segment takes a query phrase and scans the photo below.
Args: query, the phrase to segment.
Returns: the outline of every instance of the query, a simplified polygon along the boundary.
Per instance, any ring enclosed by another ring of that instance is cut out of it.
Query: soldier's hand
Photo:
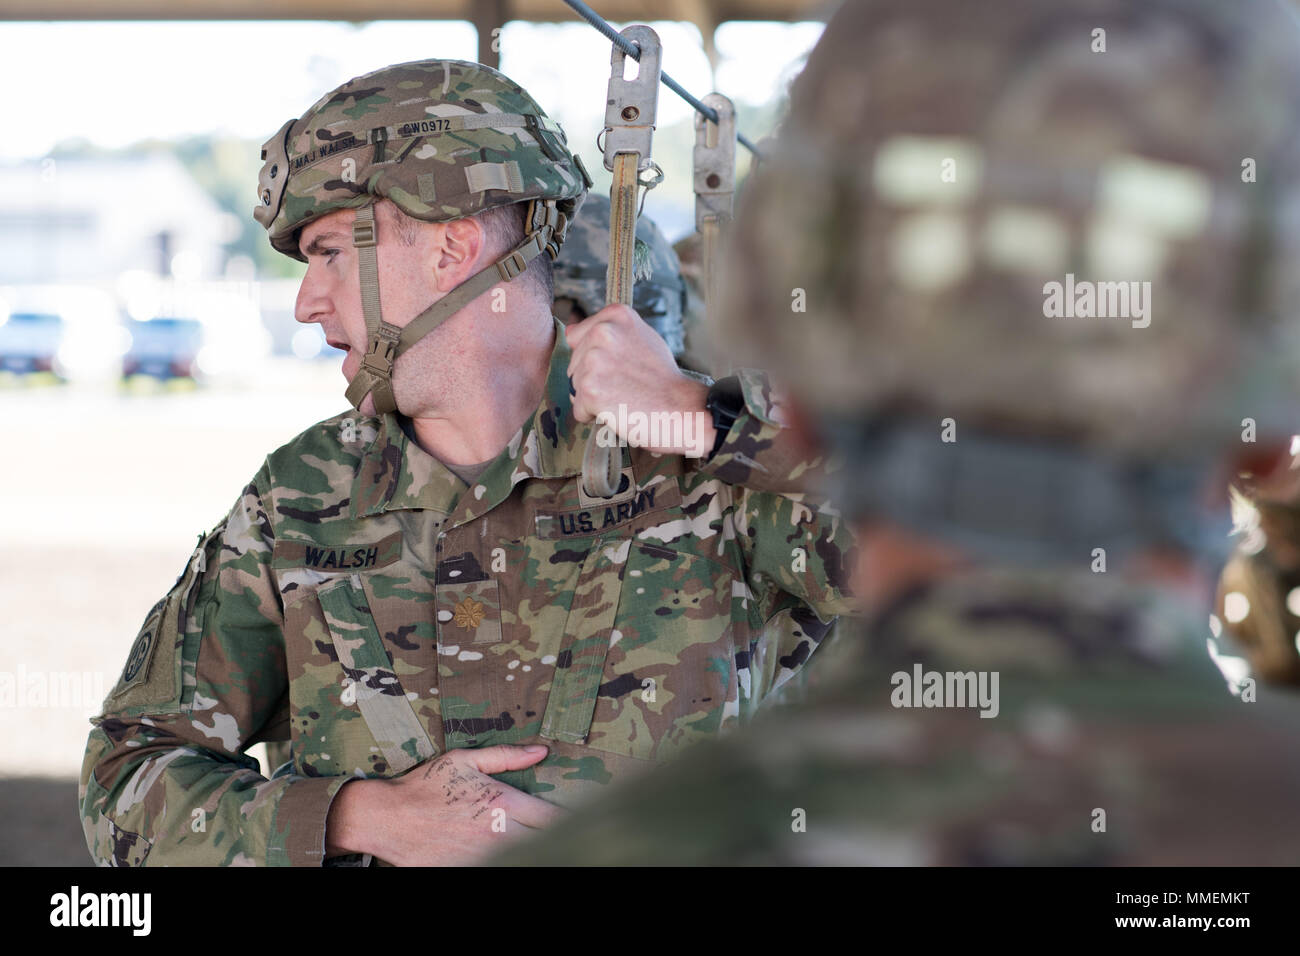
[[[500,745],[476,749],[454,749],[398,778],[357,780],[342,786],[330,808],[326,833],[327,854],[365,852],[396,865],[466,865],[479,862],[530,830],[547,826],[564,813],[560,808],[491,778],[491,774],[526,768],[545,758],[547,747]]]
[[[715,432],[710,414],[705,409],[708,386],[681,373],[666,342],[628,305],[611,305],[564,329],[572,354],[568,369],[574,393],[573,410],[578,422],[601,420],[613,426],[619,437],[635,447],[645,447],[654,452],[702,457],[713,447]],[[691,427],[673,427],[667,417],[655,424],[650,416],[677,413],[679,426],[691,415]]]

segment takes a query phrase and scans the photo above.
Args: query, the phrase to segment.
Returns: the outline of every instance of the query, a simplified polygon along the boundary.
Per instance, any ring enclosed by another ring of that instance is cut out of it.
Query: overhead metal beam
[[[117,0],[0,0],[0,20],[298,20],[302,19],[362,22],[376,20],[478,20],[477,7],[493,8],[491,0],[331,0]],[[821,0],[598,0],[597,9],[605,18],[618,23],[692,19],[702,7],[713,24],[733,20],[824,20],[837,4]],[[539,22],[565,22],[578,20],[561,0],[510,0],[510,19]]]

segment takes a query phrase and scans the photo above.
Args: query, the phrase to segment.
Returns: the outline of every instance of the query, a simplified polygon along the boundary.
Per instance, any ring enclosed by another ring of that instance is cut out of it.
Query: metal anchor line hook
[[[703,102],[713,110],[718,118],[716,123],[697,114],[695,118],[695,144],[693,153],[696,231],[702,238],[706,314],[712,318],[717,306],[716,295],[718,264],[725,231],[732,218],[735,183],[735,149],[736,145],[735,110],[730,99],[716,92],[705,96]]]
[[[611,52],[611,72],[608,84],[602,149],[605,168],[613,172],[613,156],[626,152],[636,153],[639,158],[638,167],[650,161],[652,137],[656,121],[661,59],[661,48],[658,36],[652,28],[644,25],[632,25],[622,31],[621,36],[629,40],[639,55],[635,59],[638,65],[637,74],[632,80],[623,78],[628,53],[615,44]]]
[[[564,0],[565,4],[597,30],[630,55],[635,52],[635,59],[639,60],[641,50],[638,44],[628,40],[625,34],[620,34],[606,21],[589,6],[580,0]],[[665,72],[660,71],[660,81],[691,106],[698,113],[713,122],[718,122],[719,118],[712,108],[693,96]],[[756,145],[743,135],[737,133],[736,139],[739,144],[747,148],[757,159],[761,158],[761,154]]]

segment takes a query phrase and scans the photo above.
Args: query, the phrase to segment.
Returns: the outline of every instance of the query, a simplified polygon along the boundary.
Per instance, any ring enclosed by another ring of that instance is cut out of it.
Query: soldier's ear
[[[440,291],[450,291],[480,269],[492,264],[489,260],[477,261],[487,252],[488,238],[486,228],[476,217],[465,217],[444,223],[438,223],[432,244],[434,273]]]

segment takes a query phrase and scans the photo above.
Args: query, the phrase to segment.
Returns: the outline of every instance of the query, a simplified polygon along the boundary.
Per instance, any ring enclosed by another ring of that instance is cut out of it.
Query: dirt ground
[[[337,363],[273,363],[260,379],[275,385],[253,389],[232,384],[195,390],[124,395],[108,386],[0,387],[4,456],[0,471],[0,774],[0,865],[88,864],[76,811],[76,783],[91,717],[115,681],[148,608],[175,582],[201,533],[220,520],[270,451],[310,424],[347,408]]]

